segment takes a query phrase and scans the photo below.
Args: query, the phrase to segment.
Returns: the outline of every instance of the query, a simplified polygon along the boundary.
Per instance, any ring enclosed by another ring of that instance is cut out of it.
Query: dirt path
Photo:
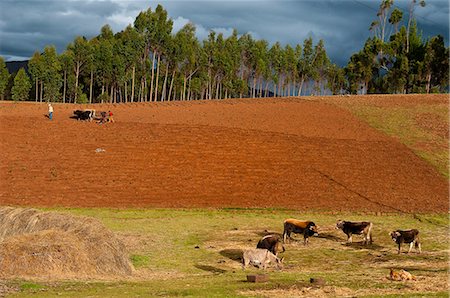
[[[448,182],[430,166],[404,146],[376,131],[347,112],[328,103],[298,99],[263,99],[259,100],[238,100],[115,105],[95,105],[96,110],[114,110],[116,123],[102,125],[70,119],[74,106],[56,104],[53,123],[45,117],[47,107],[43,104],[25,103],[0,103],[0,149],[2,160],[0,167],[0,205],[107,207],[282,207],[299,209],[427,212],[448,212]]]

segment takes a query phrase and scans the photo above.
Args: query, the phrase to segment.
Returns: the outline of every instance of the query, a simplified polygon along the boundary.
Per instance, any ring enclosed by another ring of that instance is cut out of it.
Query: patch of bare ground
[[[46,108],[45,104],[0,102],[0,149],[2,156],[0,167],[0,199],[3,205],[86,207],[166,207],[170,208],[213,207],[274,207],[315,210],[343,210],[410,212],[447,212],[449,207],[448,196],[448,182],[434,168],[403,145],[379,132],[340,107],[320,100],[306,100],[302,98],[271,98],[212,101],[153,103],[134,103],[118,105],[73,105],[55,104],[54,121],[45,118]],[[116,122],[100,125],[93,122],[81,122],[70,118],[73,110],[80,107],[93,107],[97,110],[114,110]],[[413,102],[424,99],[413,96],[381,96],[375,100],[384,105]],[[431,102],[442,101],[441,97],[429,96],[424,100]],[[352,100],[365,101],[365,97],[350,96]]]
[[[346,287],[332,286],[328,285],[322,286],[306,286],[302,284],[298,286],[295,285],[287,288],[288,289],[282,288],[266,290],[254,290],[240,291],[239,294],[251,297],[312,297],[316,298],[327,297],[357,297],[376,294],[377,295],[393,295],[416,294],[425,295],[434,293],[447,291],[449,287],[448,280],[445,278],[437,278],[433,276],[420,277],[415,281],[390,281],[387,276],[377,282],[394,284],[401,284],[400,288],[396,288],[392,287],[388,288],[377,288],[376,290],[372,288],[366,288],[354,289]]]

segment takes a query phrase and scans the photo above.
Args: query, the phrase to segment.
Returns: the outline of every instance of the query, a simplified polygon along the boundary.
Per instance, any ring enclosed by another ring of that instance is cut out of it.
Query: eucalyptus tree
[[[181,97],[180,100],[186,100],[186,90],[188,86],[188,82],[199,68],[197,62],[198,58],[197,54],[200,48],[199,43],[195,35],[195,27],[192,23],[188,23],[181,29],[177,33],[175,39],[176,40],[175,47],[176,55],[178,64],[177,67],[180,72],[182,76],[183,81],[183,85],[182,90],[180,90]]]
[[[268,53],[269,57],[269,62],[272,75],[273,85],[273,92],[275,97],[278,96],[282,96],[281,84],[282,82],[281,74],[282,70],[284,57],[283,56],[283,50],[279,42],[275,42],[277,43],[273,44]]]
[[[401,21],[402,21],[403,17],[403,12],[397,8],[395,8],[392,12],[390,17],[388,21],[394,28],[394,34],[398,32],[398,26]]]
[[[38,97],[42,103],[43,91],[43,82],[42,80],[44,68],[45,68],[43,64],[41,55],[39,51],[36,51],[31,58],[28,63],[28,69],[31,75],[31,76],[35,83],[35,100],[37,103]],[[41,92],[38,91],[41,90]],[[40,85],[40,90],[39,88]]]
[[[140,13],[137,17],[134,23],[135,28],[143,37],[145,44],[143,56],[143,64],[152,54],[152,61],[150,66],[151,70],[150,95],[150,101],[157,97],[157,87],[155,91],[155,97],[154,95],[155,64],[155,60],[157,59],[156,68],[156,82],[155,87],[158,86],[159,74],[159,64],[164,47],[167,41],[169,40],[173,25],[173,21],[168,18],[167,11],[160,5],[158,5],[154,13],[150,8],[146,11]]]
[[[287,84],[286,89],[285,96],[290,96],[294,93],[292,92],[291,91],[291,87],[295,80],[295,75],[297,71],[297,67],[296,54],[295,50],[288,43],[285,47],[284,51],[285,55],[285,76],[287,81],[286,84]]]
[[[20,69],[17,73],[14,79],[14,84],[11,91],[12,93],[12,99],[15,101],[23,101],[28,99],[30,90],[31,88],[31,84],[29,79],[24,69],[25,68],[20,68]]]
[[[425,55],[423,63],[423,70],[425,77],[425,90],[427,94],[433,91],[433,89],[439,92],[444,92],[445,86],[448,86],[449,74],[449,47],[445,48],[444,40],[442,36],[438,35],[439,36],[432,37],[427,43],[425,49]]]
[[[409,8],[409,14],[407,27],[406,46],[406,52],[408,53],[410,49],[410,41],[411,27],[413,23],[414,17],[414,12],[417,5],[418,5],[421,7],[425,7],[426,5],[426,1],[422,0],[416,1],[418,0],[411,0]]]
[[[111,29],[107,24],[101,28],[101,33],[95,38],[96,40],[93,47],[96,75],[99,85],[100,83],[101,89],[102,101],[107,97],[102,95],[108,92],[109,87],[112,85],[113,68],[114,44],[114,37],[113,33]],[[112,101],[112,91],[110,97],[110,101]]]
[[[56,48],[53,46],[48,46],[44,48],[44,53],[42,54],[43,64],[45,68],[43,72],[44,92],[44,99],[47,101],[58,101],[59,96],[59,92],[61,85],[61,65],[56,52]]]
[[[304,83],[309,81],[311,77],[312,67],[315,58],[313,46],[313,42],[312,37],[308,37],[310,38],[305,39],[303,43],[303,52],[297,64],[297,68],[299,80],[298,92],[297,96],[300,96],[303,89]]]
[[[0,96],[1,100],[4,100],[4,96],[9,79],[10,76],[3,57],[0,56]]]
[[[214,31],[210,31],[207,39],[203,41],[203,48],[204,54],[206,57],[206,66],[208,75],[208,79],[207,98],[212,100],[213,96],[213,85],[215,84],[214,61],[217,49],[216,48],[216,34]]]
[[[141,35],[137,32],[135,28],[130,25],[124,30],[116,35],[116,39],[117,43],[120,43],[121,52],[120,54],[124,57],[125,70],[127,77],[129,76],[132,78],[127,78],[124,82],[125,86],[125,101],[128,101],[128,91],[127,82],[131,79],[131,90],[130,101],[134,102],[136,69],[139,62],[139,58],[144,48],[143,40]]]
[[[77,99],[80,92],[79,87],[79,79],[81,72],[86,64],[88,60],[89,56],[89,47],[88,42],[85,37],[77,36],[74,41],[74,42],[69,44],[67,48],[68,53],[70,53],[74,62],[73,66],[73,70],[75,77],[75,86],[74,103],[77,103]]]
[[[341,94],[342,90],[344,90],[346,85],[346,81],[344,69],[335,64],[330,64],[327,70],[327,88],[331,91],[333,95],[336,95]]]
[[[238,82],[240,66],[240,50],[238,38],[238,33],[235,28],[232,33],[225,41],[225,58],[225,74],[224,78],[225,98],[233,97],[237,96],[240,92],[240,83]]]
[[[253,54],[252,49],[254,42],[255,42],[250,34],[246,33],[241,36],[238,40],[239,49],[240,53],[240,62],[239,71],[241,83],[239,95],[242,98],[244,94],[248,95],[248,91],[249,81],[251,74],[252,68]]]
[[[326,77],[327,69],[330,62],[326,52],[323,40],[319,40],[317,44],[314,49],[314,59],[312,65],[312,77],[314,80],[314,91],[321,95],[324,89],[324,85]]]
[[[62,102],[65,103],[66,101],[67,92],[69,83],[69,78],[72,74],[73,64],[73,57],[70,53],[66,52],[63,52],[59,57],[58,56],[61,67],[61,69],[63,73],[63,85]]]

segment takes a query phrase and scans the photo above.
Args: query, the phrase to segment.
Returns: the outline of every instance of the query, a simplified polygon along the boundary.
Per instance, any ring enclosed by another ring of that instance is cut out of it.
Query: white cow
[[[273,254],[273,253],[266,249],[254,248],[256,249],[248,249],[243,252],[243,257],[242,261],[243,265],[243,270],[250,264],[254,265],[265,270],[268,264],[271,263],[276,264],[277,268],[281,270],[283,258],[279,258]]]

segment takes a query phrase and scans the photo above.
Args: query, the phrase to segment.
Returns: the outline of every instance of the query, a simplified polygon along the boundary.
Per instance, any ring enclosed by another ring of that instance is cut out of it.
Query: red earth
[[[50,206],[79,207],[162,207],[166,208],[217,207],[230,207],[289,208],[301,210],[399,212],[449,212],[448,180],[404,145],[374,129],[345,110],[319,98],[272,98],[268,99],[241,99],[187,102],[80,105],[54,104],[54,120],[50,121],[46,116],[48,107],[42,103],[22,103],[0,102],[0,205],[45,207]],[[115,123],[100,124],[71,119],[74,109],[87,107],[114,112]],[[399,103],[411,104],[417,97],[367,96],[358,100],[373,100],[383,106],[393,100]],[[430,97],[430,101],[449,99],[445,94],[439,97]]]

